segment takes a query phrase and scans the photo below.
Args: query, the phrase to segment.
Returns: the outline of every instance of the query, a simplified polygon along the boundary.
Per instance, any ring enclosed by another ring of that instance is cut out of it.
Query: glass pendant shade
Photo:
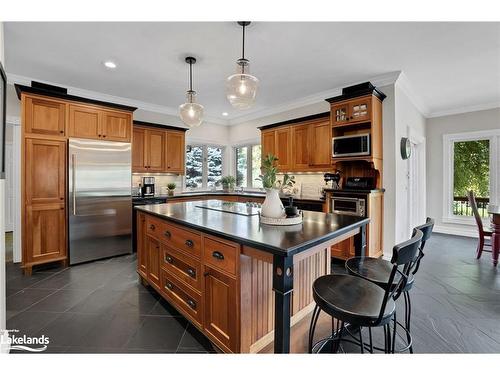
[[[195,99],[196,93],[194,92],[188,92],[186,98],[186,103],[179,106],[179,114],[181,119],[187,126],[192,127],[196,127],[200,126],[203,120],[204,108],[201,104],[197,103]]]
[[[256,96],[259,80],[248,72],[248,61],[243,66],[239,61],[238,63],[237,73],[228,77],[226,81],[226,96],[232,106],[237,109],[241,110],[251,108],[254,104]]]

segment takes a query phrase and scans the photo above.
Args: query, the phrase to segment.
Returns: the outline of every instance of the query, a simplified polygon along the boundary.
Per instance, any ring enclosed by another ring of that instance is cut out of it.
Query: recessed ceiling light
[[[117,65],[115,62],[111,61],[108,60],[103,63],[105,67],[110,69],[114,69],[118,66]]]
[[[222,116],[228,116],[228,112],[224,112],[223,111]]]

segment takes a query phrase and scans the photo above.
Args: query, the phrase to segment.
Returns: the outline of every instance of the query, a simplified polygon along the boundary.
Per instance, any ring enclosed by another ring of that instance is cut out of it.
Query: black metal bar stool
[[[391,260],[392,268],[385,288],[363,278],[351,275],[326,275],[316,279],[313,285],[313,298],[316,303],[311,320],[309,335],[309,353],[313,352],[317,347],[319,352],[328,341],[332,340],[332,351],[337,352],[341,344],[343,332],[347,325],[359,327],[359,340],[354,343],[359,345],[363,354],[365,347],[362,336],[362,327],[368,327],[370,335],[369,351],[373,353],[373,344],[371,334],[371,327],[384,327],[384,352],[389,353],[394,352],[394,347],[391,343],[391,329],[390,324],[395,313],[395,307],[394,296],[401,293],[409,278],[412,269],[417,258],[417,254],[423,234],[420,230],[415,229],[411,239],[393,247],[393,255]],[[322,340],[313,345],[314,335],[317,321],[321,311],[323,311],[332,317],[332,336]],[[334,331],[333,322],[336,318],[337,326]],[[343,340],[353,342],[348,339]]]
[[[387,287],[389,278],[393,267],[392,263],[386,260],[380,258],[366,257],[354,257],[348,259],[345,264],[346,269],[351,275],[358,276],[366,280],[374,283],[383,288]],[[413,229],[422,231],[423,235],[417,256],[414,266],[402,291],[405,307],[405,313],[404,326],[395,321],[395,330],[397,324],[405,331],[407,340],[406,346],[399,351],[409,350],[413,354],[412,339],[410,330],[411,316],[411,301],[409,292],[412,288],[414,283],[414,276],[420,267],[420,262],[424,255],[423,251],[426,241],[430,238],[435,221],[431,218],[427,218],[426,223]],[[396,288],[398,280],[397,275],[392,284],[392,288]],[[399,294],[394,294],[395,299],[399,298]]]

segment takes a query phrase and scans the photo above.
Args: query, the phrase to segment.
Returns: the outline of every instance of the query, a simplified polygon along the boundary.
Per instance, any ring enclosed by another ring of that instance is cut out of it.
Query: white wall
[[[436,219],[436,231],[440,231],[453,234],[464,235],[477,235],[475,227],[466,225],[445,223],[443,221],[443,178],[444,174],[443,167],[443,135],[448,134],[487,130],[500,129],[500,108],[439,117],[428,119],[426,128],[427,138],[427,215]]]

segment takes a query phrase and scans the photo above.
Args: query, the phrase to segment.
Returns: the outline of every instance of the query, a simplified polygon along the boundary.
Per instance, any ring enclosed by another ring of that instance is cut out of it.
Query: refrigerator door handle
[[[76,209],[76,160],[76,154],[72,154],[72,208],[73,216],[77,216]]]

